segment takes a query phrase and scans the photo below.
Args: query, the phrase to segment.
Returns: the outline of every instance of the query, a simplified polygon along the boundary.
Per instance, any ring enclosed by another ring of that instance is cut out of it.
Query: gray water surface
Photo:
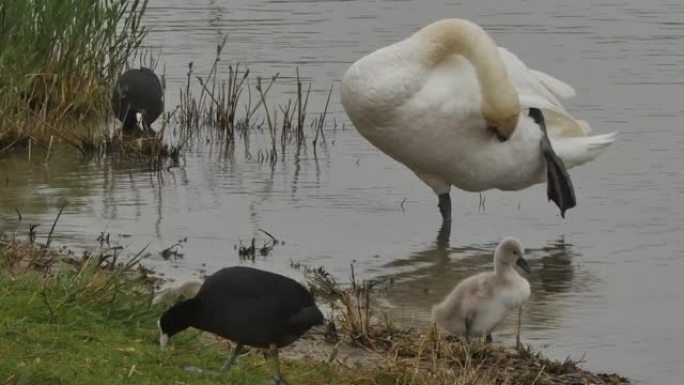
[[[220,70],[239,61],[266,78],[279,71],[286,84],[273,95],[287,95],[296,65],[313,87],[311,112],[320,112],[331,83],[335,88],[329,111],[339,125],[326,127],[327,147],[314,154],[310,147],[296,156],[292,151],[272,167],[250,155],[242,144],[229,156],[216,144],[193,144],[178,166],[157,173],[136,163],[110,159],[85,162],[66,153],[55,155],[46,167],[39,161],[28,167],[25,157],[0,158],[0,217],[3,230],[12,230],[16,224],[15,206],[24,214],[23,225],[39,222],[45,235],[62,199],[70,202],[57,227],[58,240],[64,244],[90,246],[102,231],[133,253],[149,244],[154,256],[146,262],[168,276],[184,281],[240,262],[235,246],[255,238],[257,247],[267,240],[260,227],[283,241],[269,256],[257,257],[254,265],[300,278],[301,274],[290,267],[291,261],[323,267],[340,278],[348,277],[351,262],[362,278],[395,277],[395,284],[386,299],[419,322],[427,320],[429,308],[465,276],[490,268],[492,247],[506,234],[522,239],[533,269],[532,296],[524,314],[523,339],[556,359],[585,357],[585,368],[620,373],[644,384],[677,384],[684,373],[684,233],[681,227],[684,211],[682,70],[684,62],[684,4],[673,1],[576,1],[557,4],[543,0],[433,4],[421,1],[229,1],[152,0],[145,20],[153,30],[147,42],[160,56],[159,69],[166,67],[168,111],[178,103],[178,89],[184,84],[188,62],[193,61],[198,72],[209,70],[216,46],[227,32],[229,37]],[[436,244],[439,221],[435,195],[408,170],[371,146],[350,126],[337,97],[338,81],[347,66],[361,55],[403,38],[429,22],[448,16],[468,18],[486,27],[499,44],[517,53],[528,64],[574,85],[579,95],[566,106],[600,133],[619,131],[618,141],[595,161],[571,171],[579,205],[561,219],[555,206],[547,202],[543,184],[521,192],[486,192],[486,211],[479,210],[480,195],[453,191],[454,224],[449,245]],[[158,252],[184,238],[183,259],[164,261]],[[494,336],[507,342],[513,329],[510,323]],[[252,156],[261,146],[257,137],[249,146]]]

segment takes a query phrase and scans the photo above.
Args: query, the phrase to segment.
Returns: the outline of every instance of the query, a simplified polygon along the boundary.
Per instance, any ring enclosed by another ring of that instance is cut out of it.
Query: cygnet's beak
[[[516,262],[516,265],[519,267],[528,274],[531,274],[531,269],[526,259],[522,257],[519,257]]]

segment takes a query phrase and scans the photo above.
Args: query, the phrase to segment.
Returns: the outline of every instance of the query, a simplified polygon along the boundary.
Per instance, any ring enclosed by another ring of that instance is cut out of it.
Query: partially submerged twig
[[[56,225],[64,209],[67,205],[68,204],[63,204],[60,208],[58,213],[54,221],[48,234],[45,246],[45,248],[49,248],[51,243],[53,233]]]

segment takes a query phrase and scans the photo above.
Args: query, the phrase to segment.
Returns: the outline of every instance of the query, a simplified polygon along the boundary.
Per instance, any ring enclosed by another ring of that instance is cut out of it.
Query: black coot
[[[234,341],[238,344],[222,368],[227,369],[233,364],[243,345],[268,349],[273,360],[274,368],[273,384],[284,383],[279,367],[278,349],[291,344],[313,326],[322,324],[324,320],[322,313],[316,306],[312,295],[306,288],[294,280],[284,276],[248,267],[237,266],[222,269],[207,278],[194,298],[180,302],[166,311],[159,320],[160,336],[160,345],[162,350],[171,336],[191,326]]]
[[[117,117],[123,124],[124,135],[137,135],[141,132],[145,134],[154,134],[150,126],[160,115],[164,108],[163,91],[162,84],[159,78],[151,69],[143,67],[139,69],[129,69],[118,78],[113,91],[112,100],[112,108]]]

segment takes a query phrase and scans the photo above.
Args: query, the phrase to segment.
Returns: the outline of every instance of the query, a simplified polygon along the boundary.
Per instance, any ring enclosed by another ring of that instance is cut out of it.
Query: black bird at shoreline
[[[159,320],[160,338],[160,346],[162,350],[171,336],[190,327],[212,333],[235,342],[237,346],[232,352],[222,368],[227,370],[232,366],[244,345],[266,349],[273,362],[274,374],[270,384],[285,384],[280,370],[278,356],[278,349],[289,345],[295,341],[313,326],[323,324],[324,318],[314,301],[312,294],[303,286],[291,278],[249,267],[236,266],[222,269],[207,278],[195,297],[178,303],[166,311]]]
[[[150,125],[162,114],[164,107],[164,95],[161,80],[150,68],[141,67],[140,69],[129,69],[118,78],[114,87],[111,101],[113,110],[118,119],[123,123],[123,133],[128,136],[155,135]]]

